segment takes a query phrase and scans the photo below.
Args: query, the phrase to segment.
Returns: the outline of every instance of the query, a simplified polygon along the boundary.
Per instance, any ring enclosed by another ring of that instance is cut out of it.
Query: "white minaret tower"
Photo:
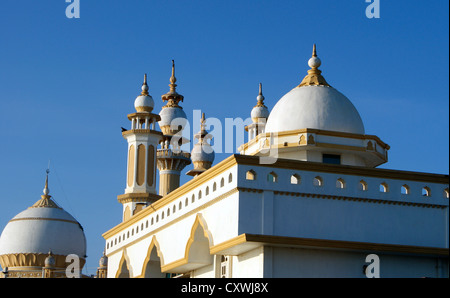
[[[148,94],[147,75],[145,75],[141,93],[136,99],[134,104],[137,113],[128,114],[128,118],[131,122],[131,130],[123,129],[122,135],[127,140],[128,144],[127,178],[126,185],[125,194],[118,196],[118,201],[123,204],[123,220],[126,220],[147,206],[160,198],[156,190],[156,157],[157,147],[162,137],[162,133],[156,130],[156,122],[160,120],[160,116],[156,114],[151,113],[154,106],[153,98]]]
[[[253,139],[259,134],[265,132],[265,126],[270,113],[267,108],[264,104],[264,97],[262,93],[262,85],[260,82],[259,87],[259,94],[257,97],[257,105],[253,108],[251,112],[251,116],[253,123],[244,128],[248,131],[249,137],[248,141]]]

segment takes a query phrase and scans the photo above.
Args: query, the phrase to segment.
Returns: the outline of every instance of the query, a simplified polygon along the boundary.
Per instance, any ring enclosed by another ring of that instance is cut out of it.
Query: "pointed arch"
[[[126,250],[124,250],[120,261],[119,264],[118,270],[115,276],[115,278],[129,278],[133,276],[132,269],[129,258],[127,254]]]
[[[213,239],[211,233],[208,229],[206,222],[203,217],[201,213],[198,213],[191,229],[191,233],[186,245],[185,252],[185,260],[189,263],[194,263],[201,264],[205,265],[212,264],[213,257],[210,253],[210,249],[213,245]]]
[[[163,255],[162,255],[159,244],[155,236],[153,236],[151,242],[147,251],[147,254],[143,264],[141,275],[144,278],[164,278],[166,274],[162,272],[161,268],[164,263]]]
[[[178,260],[162,266],[162,271],[168,273],[184,273],[209,265],[213,264],[214,255],[211,255],[210,250],[214,243],[212,235],[201,213],[197,213],[197,214],[191,229],[190,235],[186,243],[184,257]]]

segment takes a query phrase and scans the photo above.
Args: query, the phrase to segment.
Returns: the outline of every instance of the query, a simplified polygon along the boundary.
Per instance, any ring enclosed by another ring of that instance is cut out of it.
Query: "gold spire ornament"
[[[173,59],[172,62],[172,75],[171,75],[169,87],[170,87],[170,91],[162,96],[162,100],[167,102],[167,103],[163,108],[171,107],[175,107],[182,108],[177,104],[181,101],[183,101],[184,97],[183,95],[177,93],[176,90],[177,85],[176,82],[177,80],[175,76],[175,64]]]
[[[141,95],[146,96],[150,95],[149,94],[148,92],[149,88],[147,84],[147,74],[144,74],[144,81],[142,85],[142,90]]]
[[[46,172],[46,177],[45,186],[43,191],[43,195],[41,195],[41,199],[39,200],[30,207],[31,208],[45,207],[52,208],[56,208],[61,209],[52,199],[51,201],[51,196],[49,195],[48,180],[49,169],[47,169]]]
[[[264,104],[264,100],[265,98],[262,93],[262,83],[259,83],[259,95],[257,97],[257,105],[254,107],[263,107],[267,108]]]
[[[308,75],[305,76],[302,81],[298,87],[307,86],[318,86],[318,85],[331,87],[330,86],[326,81],[325,78],[321,75],[322,71],[317,68],[321,65],[321,60],[317,57],[316,46],[314,43],[313,48],[312,57],[309,59],[308,64],[311,68],[312,69],[308,70]]]
[[[175,71],[175,67],[174,60],[172,60],[172,74],[170,80],[171,84],[169,84],[171,94],[172,93],[176,93],[176,86],[178,86],[174,83],[176,83]]]

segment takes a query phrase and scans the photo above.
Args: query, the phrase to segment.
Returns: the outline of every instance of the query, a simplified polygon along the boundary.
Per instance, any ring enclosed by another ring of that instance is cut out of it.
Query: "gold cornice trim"
[[[141,240],[147,237],[152,236],[161,230],[182,220],[224,199],[232,195],[238,191],[238,188],[233,188],[225,193],[216,197],[205,203],[199,206],[169,222],[153,230],[149,234],[145,234],[137,239],[130,242],[123,246],[118,248],[121,249],[128,247]],[[146,217],[140,214],[145,211],[147,212],[147,216],[157,211],[166,205],[154,209],[152,204],[135,215],[136,219],[134,221],[134,216],[130,218],[130,220],[123,222],[105,233],[102,236],[106,239],[115,235],[136,223]],[[117,250],[111,250],[107,256],[109,256]],[[138,215],[140,219],[137,219]]]
[[[240,146],[239,150],[247,150],[249,146],[253,145],[255,143],[259,142],[259,140],[263,138],[267,138],[271,137],[271,134],[278,136],[276,137],[287,136],[296,136],[300,134],[309,133],[319,135],[339,137],[343,137],[348,138],[365,140],[366,139],[376,141],[383,149],[389,150],[390,146],[382,141],[380,138],[374,135],[361,134],[357,134],[344,132],[332,131],[316,129],[308,128],[286,131],[274,133],[267,132],[261,133],[249,142],[244,144]]]
[[[219,244],[215,245],[210,248],[210,253],[212,254],[216,254],[221,251],[228,249],[237,245],[239,245],[247,242],[247,234],[242,234],[238,236],[230,239]]]
[[[416,172],[371,168],[342,165],[335,165],[312,162],[283,159],[279,159],[273,164],[260,164],[260,157],[256,156],[241,155],[233,154],[218,164],[207,170],[197,177],[189,181],[149,206],[131,218],[127,221],[123,222],[107,231],[102,235],[105,239],[110,237],[119,231],[133,224],[147,216],[151,213],[168,204],[190,191],[210,180],[237,164],[275,168],[279,168],[341,174],[354,175],[366,177],[376,177],[389,179],[405,180],[449,184],[449,175]]]
[[[10,222],[26,220],[37,220],[52,221],[56,221],[72,223],[79,225],[79,222],[71,220],[61,219],[51,218],[33,217],[27,217],[25,218],[14,218],[9,221]]]
[[[14,253],[8,254],[0,255],[0,265],[4,268],[13,268],[17,269],[21,267],[41,267],[41,268],[45,266],[45,260],[48,256],[48,253]],[[51,254],[55,259],[55,268],[66,268],[68,264],[66,261],[66,255],[59,255]],[[85,261],[84,257],[80,257],[80,267],[83,268]]]
[[[367,147],[357,146],[343,145],[339,144],[325,143],[317,142],[313,144],[311,144],[315,147],[327,148],[334,149],[343,150],[354,151],[365,152]],[[289,143],[285,144],[279,144],[271,146],[269,147],[271,148],[275,148],[280,149],[284,148],[305,147],[309,145],[310,144],[305,143],[305,144],[292,143]],[[372,153],[376,153],[378,152],[374,152]]]
[[[126,115],[130,121],[131,120],[134,118],[140,117],[140,118],[144,119],[147,117],[151,119],[155,119],[156,121],[160,121],[161,119],[160,115],[151,113],[149,112],[137,112]]]
[[[123,204],[125,203],[132,202],[154,202],[160,199],[161,197],[160,195],[149,193],[126,193],[128,194],[124,194],[117,196],[118,201]]]
[[[127,130],[123,132],[122,131],[122,136],[126,137],[124,136],[131,134],[153,134],[163,136],[163,133],[159,131],[147,129],[130,129],[132,130]]]
[[[188,262],[189,261],[185,258],[181,258],[181,259],[175,261],[168,264],[164,265],[161,266],[161,272],[167,272],[173,269],[187,264]]]
[[[433,255],[448,256],[449,252],[448,248],[430,247],[409,245],[387,244],[338,240],[317,239],[311,238],[290,237],[266,235],[248,234],[244,234],[237,237],[242,239],[236,239],[236,244],[244,243],[242,238],[245,237],[245,242],[255,242],[264,244],[275,245],[304,246],[318,248],[327,248],[372,251],[403,253],[422,254]],[[232,244],[234,239],[230,239],[228,243]]]

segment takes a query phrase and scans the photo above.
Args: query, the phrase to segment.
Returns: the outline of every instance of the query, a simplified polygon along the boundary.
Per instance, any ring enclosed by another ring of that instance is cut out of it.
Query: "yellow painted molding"
[[[341,249],[377,251],[384,252],[407,253],[448,256],[449,252],[448,248],[429,247],[421,246],[386,244],[363,242],[332,240],[319,239],[276,236],[249,234],[244,234],[246,242],[255,242],[262,243],[266,245],[278,245],[303,246],[321,248],[330,248]]]
[[[128,119],[131,120],[134,118],[138,118],[138,117],[143,121],[146,119],[144,118],[155,119],[155,121],[160,121],[161,119],[160,115],[151,113],[149,112],[135,112],[137,113],[132,113],[127,115]]]
[[[228,249],[237,245],[242,244],[247,242],[246,235],[247,234],[242,234],[238,236],[228,240],[216,245],[211,247],[210,249],[210,253],[212,254],[216,254],[221,251]]]
[[[236,155],[232,155],[215,166],[207,170],[197,177],[191,180],[155,202],[128,220],[123,222],[109,230],[102,235],[105,239],[113,235],[119,231],[133,224],[161,208],[166,206],[175,200],[184,195],[188,192],[208,181],[214,178],[221,173],[225,171],[236,164]],[[130,197],[136,195],[141,195],[139,194],[127,194],[118,196],[118,199],[122,199],[129,195]]]
[[[45,260],[49,254],[47,253],[14,253],[12,254],[8,254],[0,255],[0,265],[4,268],[12,268],[16,267],[21,268],[22,266],[25,270],[25,267],[37,267],[41,268],[45,266]],[[55,268],[66,268],[68,264],[66,261],[66,255],[52,254],[55,259]],[[85,258],[80,257],[80,265],[82,269],[85,263]]]
[[[261,139],[266,138],[270,138],[271,135],[279,137],[290,136],[294,136],[298,137],[299,134],[303,134],[308,133],[312,134],[328,136],[349,138],[354,139],[359,139],[363,140],[367,139],[375,141],[379,145],[384,149],[389,150],[390,146],[382,141],[380,138],[374,135],[358,134],[342,132],[323,130],[307,128],[302,129],[294,130],[273,133],[268,132],[260,134],[250,141],[240,146],[238,150],[242,151],[243,150],[247,150],[249,146],[253,145],[254,143],[258,143]]]
[[[445,248],[418,246],[387,244],[336,240],[316,239],[312,238],[290,237],[266,235],[248,234],[244,233],[236,237],[212,247],[210,251],[212,255],[222,251],[244,243],[252,243],[264,245],[293,246],[303,247],[326,248],[356,250],[373,251],[399,253],[408,253],[432,255],[449,256],[449,250]]]
[[[449,175],[428,173],[371,168],[343,165],[336,165],[284,159],[279,159],[273,164],[260,164],[260,157],[256,156],[240,155],[235,154],[230,156],[218,164],[207,170],[197,177],[191,180],[160,199],[132,217],[127,221],[125,221],[114,227],[102,235],[105,239],[110,237],[129,226],[135,223],[152,213],[168,205],[180,197],[191,191],[197,187],[213,179],[230,168],[236,165],[248,165],[256,167],[291,169],[293,170],[319,172],[366,177],[375,177],[379,178],[438,183],[449,184]],[[120,195],[118,198],[122,199],[126,196],[139,195],[137,194]]]

